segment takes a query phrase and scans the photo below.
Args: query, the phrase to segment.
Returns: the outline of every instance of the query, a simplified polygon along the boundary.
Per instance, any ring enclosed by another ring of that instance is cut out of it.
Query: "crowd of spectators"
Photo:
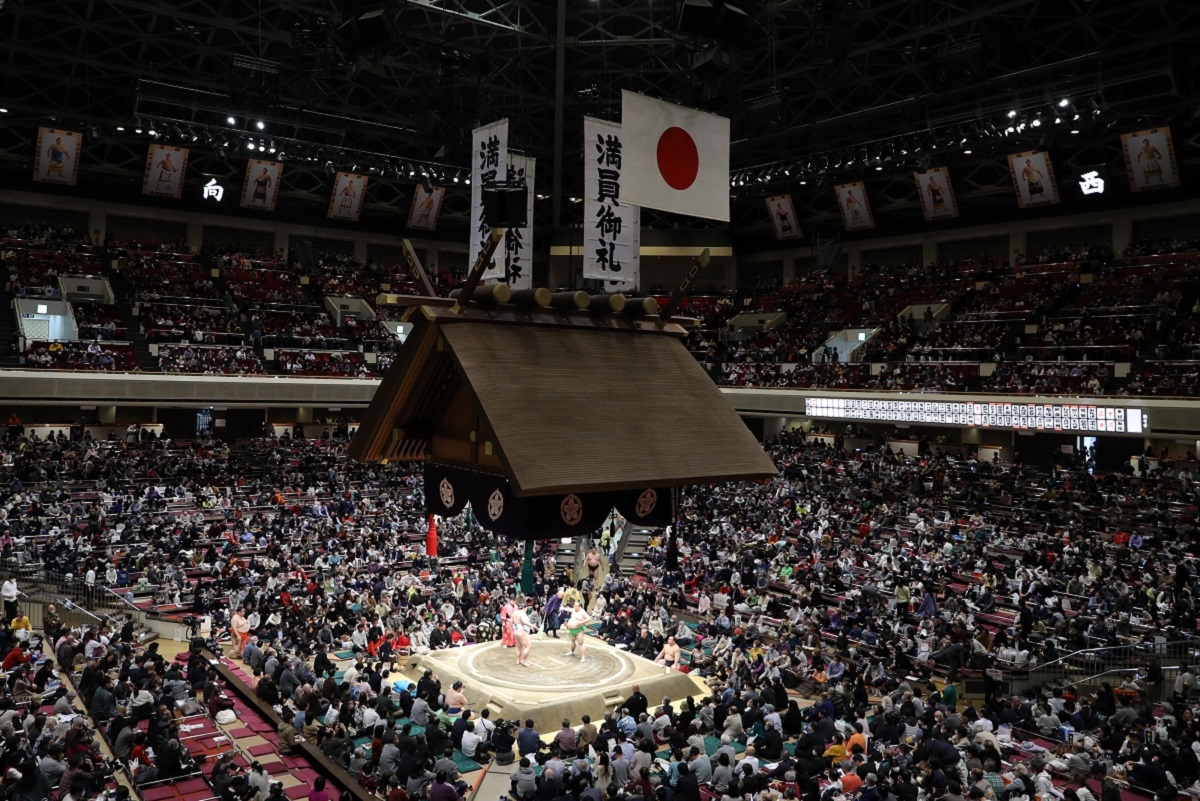
[[[189,305],[166,303],[156,303],[141,305],[142,330],[149,342],[177,343],[185,340],[199,344],[238,344],[244,342],[246,337],[239,324],[237,313],[225,306]]]
[[[374,376],[369,366],[359,351],[292,351],[284,350],[276,353],[280,369],[286,375],[311,376],[342,378],[368,378]]]
[[[251,337],[257,347],[295,347],[311,349],[339,348],[343,345],[339,332],[325,311],[317,306],[284,307],[264,306],[251,309],[248,325]]]
[[[1200,267],[1191,257],[1195,243],[1185,237],[1136,240],[1116,263],[1106,245],[1091,243],[1044,249],[1013,264],[988,256],[864,265],[852,275],[818,272],[780,287],[763,278],[748,293],[698,293],[683,311],[702,320],[686,344],[720,381],[734,386],[898,388],[931,391],[1008,391],[1025,395],[1068,390],[1091,394],[1192,392],[1186,363],[1200,354],[1200,298],[1194,290]],[[337,326],[321,304],[325,293],[354,294],[372,304],[382,286],[406,287],[412,278],[403,266],[322,252],[308,268],[279,254],[242,246],[209,249],[192,257],[174,243],[118,242],[110,236],[112,265],[81,235],[67,228],[7,226],[3,253],[12,293],[57,293],[57,274],[65,270],[106,273],[113,279],[119,303],[138,302],[147,341],[251,347],[261,359],[264,348],[375,352],[386,363],[399,344],[387,321],[394,311],[383,307],[375,321],[351,319]],[[826,345],[831,335],[855,327],[872,333],[850,356],[851,362],[996,363],[995,371],[982,379],[967,367],[856,369],[828,363],[838,355]],[[727,331],[725,322],[744,310],[785,313],[766,330]],[[86,320],[80,339],[111,339],[118,322],[111,313],[103,320]],[[323,359],[322,373],[360,372],[337,360]],[[1129,379],[1112,376],[1114,362],[1131,362]],[[235,359],[221,373],[253,373]],[[1057,368],[1032,366],[1053,361],[1071,366]],[[1159,374],[1154,366],[1174,362]]]
[[[211,346],[184,344],[182,345],[162,345],[159,349],[159,370],[168,373],[184,373],[210,375],[261,375],[266,373],[259,356],[251,349],[244,346]]]
[[[26,351],[19,355],[19,364],[24,367],[58,370],[109,371],[129,372],[140,370],[134,348],[127,343],[116,343],[99,340],[83,341],[57,341],[31,341]]]
[[[692,487],[682,492],[674,528],[650,538],[637,571],[567,572],[549,542],[537,548],[532,596],[517,596],[523,545],[492,536],[468,516],[441,521],[437,564],[426,557],[418,464],[365,465],[346,459],[344,441],[254,440],[235,447],[215,441],[8,439],[16,457],[4,466],[4,530],[22,552],[55,573],[86,575],[132,593],[141,582],[157,588],[155,602],[208,615],[233,635],[229,648],[252,673],[253,691],[283,719],[279,742],[310,741],[371,788],[431,801],[456,798],[454,755],[519,761],[511,789],[516,799],[750,798],[1001,799],[1058,793],[1077,801],[1134,786],[1165,801],[1200,778],[1194,676],[1185,670],[1198,611],[1192,462],[1098,472],[1094,453],[1060,454],[1057,463],[963,459],[925,444],[904,455],[877,441],[851,451],[797,433],[785,435],[769,448],[782,474],[767,483]],[[505,609],[525,604],[541,637],[557,632],[559,590],[565,603],[582,600],[598,623],[593,635],[703,680],[710,692],[685,699],[648,699],[637,690],[596,719],[567,720],[553,736],[482,713],[459,676],[426,674],[393,688],[396,657],[501,638]],[[172,669],[125,634],[100,630],[82,642],[53,631],[59,664],[78,664],[92,719],[101,723],[196,694],[216,713],[207,663]],[[1141,672],[1086,685],[1038,684],[1014,694],[1004,676],[1049,665],[1068,652],[1123,645],[1139,655]],[[170,734],[153,741],[155,770],[178,773],[173,747]],[[986,688],[965,699],[956,680],[969,672]],[[249,781],[229,781],[234,797],[252,797]],[[353,651],[338,682],[334,651]],[[601,558],[616,538],[599,531]],[[69,491],[81,481],[94,488],[89,496]]]
[[[128,340],[127,331],[120,325],[121,319],[119,310],[114,304],[86,303],[75,302],[71,305],[78,329],[79,338],[86,340]]]

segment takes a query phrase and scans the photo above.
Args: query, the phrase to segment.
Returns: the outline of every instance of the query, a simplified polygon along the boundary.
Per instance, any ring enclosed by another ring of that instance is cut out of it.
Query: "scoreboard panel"
[[[1019,403],[1005,402],[951,402],[890,400],[855,397],[808,397],[805,401],[806,416],[827,419],[858,420],[872,422],[920,423],[1020,430],[1091,433],[1144,434],[1148,429],[1146,416],[1140,408],[1084,404]]]

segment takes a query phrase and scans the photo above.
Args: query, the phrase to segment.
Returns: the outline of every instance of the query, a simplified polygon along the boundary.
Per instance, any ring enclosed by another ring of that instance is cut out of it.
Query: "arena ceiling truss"
[[[221,135],[275,137],[289,145],[283,199],[298,208],[322,209],[328,200],[327,166],[373,170],[363,224],[380,224],[408,205],[414,183],[408,173],[426,171],[450,188],[443,215],[452,237],[466,229],[468,192],[453,180],[468,164],[469,130],[482,122],[509,117],[512,147],[539,158],[538,221],[563,227],[580,224],[582,116],[618,119],[622,88],[668,98],[731,117],[735,231],[766,232],[763,197],[791,191],[801,220],[837,227],[831,184],[867,178],[878,217],[918,207],[911,174],[921,164],[948,163],[961,199],[1012,206],[1004,153],[1043,146],[1079,165],[1120,166],[1119,131],[1170,124],[1184,174],[1197,164],[1196,60],[1190,47],[1200,36],[1200,6],[1189,0],[717,0],[699,17],[677,0],[228,0],[9,0],[1,6],[0,169],[10,186],[28,185],[34,128],[43,123],[84,130],[88,151],[87,182],[109,196],[137,192],[149,135],[133,133],[138,120],[160,121],[158,136],[192,146],[196,169],[237,177],[245,155],[232,146],[221,157]],[[1028,126],[1015,136],[1003,133],[1006,112],[1050,114],[1064,97],[1071,124]],[[704,223],[649,212],[644,219],[652,227],[707,227]],[[561,159],[561,190],[552,191],[555,159]]]

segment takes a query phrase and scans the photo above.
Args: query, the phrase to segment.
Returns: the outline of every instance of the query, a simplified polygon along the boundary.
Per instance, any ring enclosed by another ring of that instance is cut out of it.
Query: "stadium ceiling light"
[[[151,122],[148,130],[148,134],[153,137],[158,135],[153,122]]]
[[[965,149],[963,152],[964,155],[971,155],[973,151],[970,149]]]
[[[8,109],[3,107],[0,107],[0,113],[8,113]]]
[[[1058,105],[1060,108],[1064,108],[1068,106],[1070,102],[1069,98],[1064,97],[1059,101]]]
[[[261,131],[265,129],[265,123],[260,120],[255,123],[257,129]]]
[[[1014,109],[1008,112],[1007,116],[1011,119],[1011,118],[1015,118],[1017,115],[1017,111]]]
[[[228,116],[226,120],[227,124],[231,126],[236,125],[236,119],[232,116]]]
[[[268,152],[273,153],[277,152],[276,151],[276,146],[274,140],[271,140],[269,145]]]
[[[247,149],[251,151],[255,150],[256,146],[254,142],[251,140],[247,142]]]

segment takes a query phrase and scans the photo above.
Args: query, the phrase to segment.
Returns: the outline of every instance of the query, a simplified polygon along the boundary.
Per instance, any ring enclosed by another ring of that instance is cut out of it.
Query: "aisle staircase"
[[[14,302],[10,300],[8,304],[0,309],[0,366],[17,366],[18,361],[12,347],[19,332]]]
[[[636,569],[644,554],[649,541],[654,533],[654,529],[642,528],[635,527],[627,522],[624,535],[618,545],[614,560],[619,567],[622,577],[631,577],[636,573]]]
[[[128,290],[128,285],[123,275],[113,275],[108,279],[116,300],[116,304],[121,320],[121,325],[125,327],[127,341],[133,345],[139,367],[142,372],[159,372],[159,360],[152,354],[147,340],[140,330],[141,319],[133,314],[132,294]]]
[[[72,627],[94,626],[107,622],[114,633],[120,630],[126,613],[132,614],[135,622],[134,637],[145,645],[160,636],[145,623],[145,611],[135,607],[113,592],[97,587],[92,598],[86,597],[82,580],[47,575],[37,565],[14,569],[0,569],[0,577],[16,576],[20,594],[19,603],[30,619],[31,624],[36,630],[43,627],[47,606],[54,604],[57,612],[64,625]]]

